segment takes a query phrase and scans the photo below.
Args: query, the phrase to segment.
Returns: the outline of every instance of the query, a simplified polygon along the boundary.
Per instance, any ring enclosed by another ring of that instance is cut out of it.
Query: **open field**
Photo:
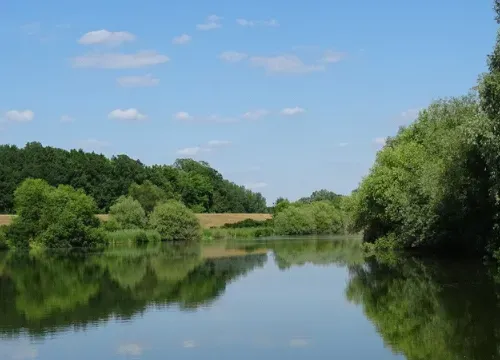
[[[196,214],[203,228],[218,227],[228,224],[234,223],[242,221],[246,219],[250,219],[254,220],[261,221],[272,218],[272,214],[246,214],[240,213],[236,214],[226,213],[220,214]]]
[[[230,223],[235,223],[247,219],[260,220],[264,220],[269,219],[273,216],[270,214],[237,214],[225,213],[223,214],[197,214],[197,218],[198,217],[203,228],[218,227]],[[6,225],[10,224],[13,216],[11,215],[0,215],[0,225]],[[109,215],[101,214],[97,216],[103,221],[107,221]]]

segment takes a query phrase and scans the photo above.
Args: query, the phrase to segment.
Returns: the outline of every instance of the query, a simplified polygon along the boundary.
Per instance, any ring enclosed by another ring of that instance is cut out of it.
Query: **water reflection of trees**
[[[0,334],[4,336],[16,335],[25,330],[32,335],[41,335],[62,330],[68,327],[82,328],[113,317],[127,319],[145,310],[147,306],[177,306],[182,309],[192,309],[211,302],[223,293],[228,283],[258,266],[262,266],[266,260],[266,254],[248,255],[237,257],[205,260],[201,258],[199,246],[164,246],[160,248],[127,250],[113,250],[100,254],[44,254],[34,255],[9,253],[0,255]]]
[[[468,261],[435,261],[410,258],[394,258],[389,261],[371,258],[363,265],[350,267],[351,278],[346,290],[347,299],[362,306],[365,314],[373,323],[384,340],[394,351],[405,355],[408,360],[493,359],[500,359],[498,344],[500,340],[500,310],[497,296],[499,289],[482,265]]]
[[[305,241],[287,240],[269,241],[264,244],[273,251],[274,256],[276,263],[280,269],[284,270],[294,266],[300,266],[309,263],[316,265],[337,265],[344,266],[352,264],[361,264],[364,260],[363,254],[360,248],[361,243],[357,238],[348,238],[339,240],[317,239],[312,239]]]

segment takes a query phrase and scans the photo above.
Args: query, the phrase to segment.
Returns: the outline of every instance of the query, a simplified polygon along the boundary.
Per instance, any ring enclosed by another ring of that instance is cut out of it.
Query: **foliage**
[[[139,185],[134,183],[129,187],[128,195],[139,202],[146,213],[150,213],[154,208],[158,204],[167,200],[169,196],[166,191],[165,191],[158,186],[154,184],[151,181],[147,180]],[[170,193],[170,197],[174,196]]]
[[[251,228],[268,227],[272,227],[273,225],[273,219],[260,220],[248,219],[244,219],[244,220],[234,223],[228,223],[223,225],[222,228],[229,228],[233,229],[236,228]]]
[[[182,241],[189,240],[199,240],[201,233],[201,228],[199,222],[194,213],[181,203],[175,200],[169,200],[166,202],[156,206],[150,216],[149,222],[149,226],[160,234],[163,240],[178,240]]]
[[[8,245],[6,232],[6,228],[4,227],[0,227],[0,250],[4,250],[8,249]]]
[[[127,229],[123,230],[119,230],[105,233],[109,243],[116,244],[129,244],[145,242],[157,242],[161,241],[161,237],[159,233],[155,230],[133,229]]]
[[[491,245],[491,231],[494,222],[495,200],[490,191],[492,186],[481,142],[489,125],[489,119],[480,111],[477,97],[471,94],[463,97],[437,101],[421,112],[416,122],[400,130],[377,155],[376,161],[370,172],[353,195],[353,222],[355,230],[364,230],[366,241],[373,242],[379,237],[388,236],[396,240],[399,247],[431,249],[435,251],[463,251],[482,252]]]
[[[139,201],[135,200],[131,197],[121,196],[110,208],[108,224],[106,225],[108,229],[143,229],[146,225],[147,221],[145,212]]]
[[[315,221],[315,232],[318,234],[337,234],[341,232],[343,228],[341,211],[330,202],[328,201],[319,201],[308,204],[306,208],[310,208],[314,217]]]
[[[343,217],[342,211],[329,201],[316,201],[318,202],[304,203],[297,202],[290,205],[274,216],[274,223],[275,233],[279,235],[300,235],[323,234],[338,234],[344,232]]]
[[[308,206],[290,206],[280,212],[274,217],[275,232],[280,235],[305,235],[314,234],[316,231],[316,227],[314,215]]]
[[[66,185],[61,185],[56,188],[52,187],[42,180],[38,179],[27,179],[16,189],[14,199],[17,216],[8,228],[6,233],[9,243],[15,247],[39,246],[53,248],[93,247],[102,245],[104,237],[99,228],[99,221],[95,216],[97,208],[93,199],[80,190],[76,190]]]
[[[308,197],[304,197],[298,200],[299,203],[310,203],[322,201],[327,201],[332,202],[335,206],[340,206],[340,202],[343,196],[335,193],[331,191],[324,189],[320,189],[322,190],[315,191]]]
[[[500,129],[498,125],[500,118],[500,33],[498,33],[494,50],[488,57],[489,71],[481,76],[477,87],[479,98],[473,93],[463,97],[437,101],[421,112],[416,122],[408,127],[400,130],[396,137],[390,140],[378,155],[374,166],[353,196],[354,200],[352,224],[355,230],[364,230],[366,241],[373,242],[382,237],[390,241],[392,246],[447,252],[484,253],[491,255],[500,247]],[[500,23],[500,2],[495,0],[495,10]]]
[[[37,142],[30,142],[23,149],[12,145],[0,145],[0,213],[12,213],[14,209],[14,191],[26,178],[37,178],[45,180],[50,186],[69,185],[76,189],[83,189],[87,194],[95,199],[100,212],[108,212],[111,205],[121,196],[129,194],[140,202],[148,213],[152,208],[152,204],[167,198],[180,200],[188,207],[199,212],[263,213],[267,211],[265,198],[259,193],[254,193],[225,179],[205,162],[199,162],[189,159],[178,159],[172,166],[160,165],[148,166],[125,155],[115,156],[109,159],[102,155],[76,150],[68,151],[51,147],[45,147]]]
[[[279,197],[276,201],[273,207],[272,206],[272,211],[273,215],[275,215],[282,211],[288,207],[289,207],[291,203],[289,200],[282,197]]]

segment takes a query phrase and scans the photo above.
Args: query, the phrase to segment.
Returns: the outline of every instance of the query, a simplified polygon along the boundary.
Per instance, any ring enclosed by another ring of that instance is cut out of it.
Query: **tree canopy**
[[[125,155],[119,155],[108,158],[103,155],[76,150],[69,151],[43,145],[37,142],[30,142],[23,149],[12,145],[0,145],[0,213],[12,213],[14,209],[14,192],[24,179],[29,178],[44,179],[50,186],[69,185],[76,189],[83,189],[87,195],[93,196],[100,212],[107,212],[112,204],[121,196],[129,194],[141,203],[147,212],[151,211],[154,203],[160,200],[174,199],[182,201],[187,207],[196,212],[206,212],[261,213],[267,210],[265,198],[259,193],[255,193],[226,179],[206,162],[200,162],[190,159],[177,159],[173,165],[158,165],[148,166]]]
[[[405,248],[418,248],[436,251],[492,254],[500,245],[500,129],[498,125],[500,120],[500,34],[493,52],[488,58],[489,72],[480,77],[477,91],[464,96],[435,101],[427,108],[422,110],[414,123],[401,129],[395,137],[389,138],[384,147],[377,155],[375,163],[356,191],[349,205],[353,215],[352,223],[354,230],[364,231],[365,239],[371,243],[381,239],[384,244]],[[500,2],[495,0],[495,10],[500,14]]]

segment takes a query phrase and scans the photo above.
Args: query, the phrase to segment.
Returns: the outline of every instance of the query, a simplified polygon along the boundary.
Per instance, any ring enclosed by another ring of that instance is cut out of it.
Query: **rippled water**
[[[261,359],[427,359],[500,359],[500,288],[495,280],[497,271],[470,261],[440,262],[428,259],[393,257],[364,259],[355,239],[306,239],[199,245],[158,245],[142,248],[115,248],[100,254],[49,253],[29,256],[11,253],[0,254],[0,359]]]

